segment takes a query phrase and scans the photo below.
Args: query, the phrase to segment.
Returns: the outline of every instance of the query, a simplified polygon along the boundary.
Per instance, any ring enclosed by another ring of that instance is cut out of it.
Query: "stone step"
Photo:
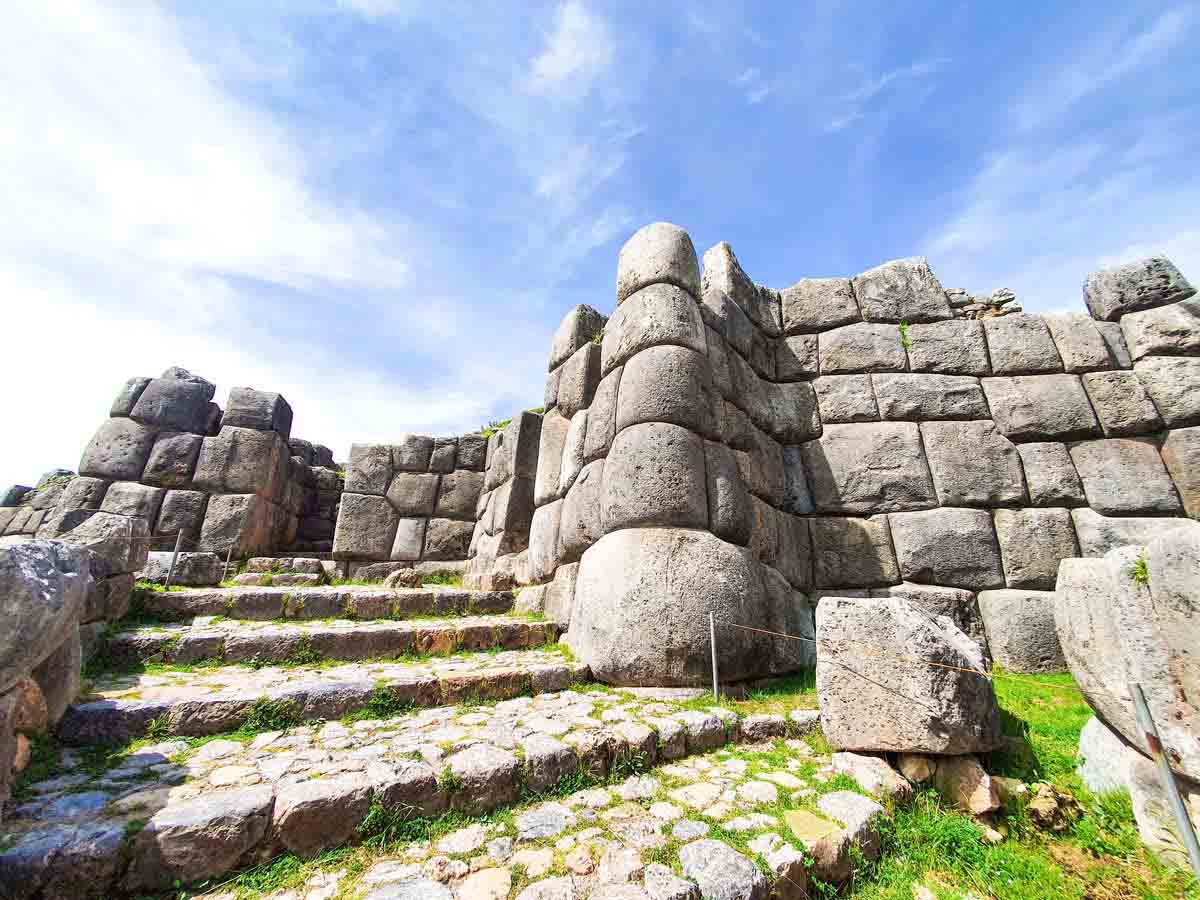
[[[305,858],[358,841],[367,811],[380,808],[400,819],[454,812],[471,817],[542,795],[562,795],[562,800],[519,809],[515,827],[477,822],[398,862],[410,863],[441,855],[429,865],[468,868],[458,861],[481,853],[482,836],[508,836],[507,845],[495,848],[504,862],[515,849],[544,852],[560,834],[606,822],[635,849],[664,845],[667,831],[687,825],[689,841],[709,830],[698,818],[753,820],[751,809],[813,783],[809,774],[828,759],[817,758],[803,741],[787,741],[798,761],[755,782],[743,760],[711,753],[730,741],[753,742],[799,734],[816,714],[739,717],[725,709],[690,709],[703,690],[631,691],[594,686],[507,700],[488,706],[427,709],[388,719],[328,723],[218,739],[196,746],[180,739],[141,747],[100,774],[87,776],[76,759],[43,782],[27,786],[24,801],[9,804],[0,831],[0,896],[92,898],[133,895],[226,876],[240,865],[290,852]],[[766,745],[771,768],[780,766],[774,745]],[[665,763],[648,778],[634,774]],[[427,896],[452,898],[444,888]],[[540,877],[530,857],[530,877]]]
[[[236,731],[251,717],[261,720],[265,716],[293,726],[311,720],[334,720],[371,708],[392,710],[504,699],[559,690],[591,678],[587,666],[569,661],[557,648],[457,654],[414,662],[361,662],[329,667],[308,665],[250,667],[238,664],[125,674],[115,673],[97,675],[91,686],[91,700],[69,706],[57,730],[62,741],[77,745],[122,743],[151,731],[178,736],[204,736]]]
[[[410,589],[347,585],[342,586],[292,587],[245,587],[190,589],[179,591],[146,591],[141,594],[142,614],[166,621],[218,615],[247,620],[352,618],[359,619],[400,619],[418,616],[440,616],[507,613],[513,608],[514,594],[510,591],[473,591],[438,587]]]
[[[389,659],[409,655],[447,655],[461,651],[534,649],[558,640],[559,624],[498,616],[478,616],[437,620],[393,621],[336,620],[331,622],[298,622],[280,623],[199,617],[190,625],[140,626],[108,636],[100,651],[105,667],[118,669],[149,662],[189,665],[214,660],[230,663],[282,663],[293,661]]]

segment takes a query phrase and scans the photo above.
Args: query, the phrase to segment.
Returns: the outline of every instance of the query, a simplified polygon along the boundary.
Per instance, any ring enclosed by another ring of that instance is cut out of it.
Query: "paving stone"
[[[281,786],[277,790],[272,818],[272,831],[286,848],[303,857],[310,857],[352,841],[356,837],[358,828],[367,815],[372,795],[371,785],[361,775],[334,779],[319,779]]]
[[[684,875],[697,883],[702,896],[714,900],[765,900],[769,891],[767,879],[753,862],[724,843],[716,840],[700,840],[681,847],[679,855]]]
[[[900,802],[905,802],[912,798],[912,789],[908,781],[893,769],[883,757],[849,752],[833,753],[832,764],[837,773],[849,775],[866,791],[878,797],[888,798]]]

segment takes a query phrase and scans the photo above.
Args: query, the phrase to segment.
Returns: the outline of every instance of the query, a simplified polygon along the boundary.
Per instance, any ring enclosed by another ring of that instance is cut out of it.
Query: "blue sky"
[[[1008,285],[1031,310],[1082,310],[1079,287],[1088,270],[1160,250],[1200,281],[1200,66],[1197,4],[907,4],[628,2],[474,3],[367,0],[151,4],[48,0],[7,9],[0,37],[0,295],[3,305],[7,440],[0,442],[0,482],[27,482],[51,466],[72,467],[124,378],[181,364],[217,382],[220,402],[234,384],[282,391],[296,409],[295,435],[326,443],[343,459],[351,441],[388,441],[407,431],[453,434],[540,403],[550,338],[563,313],[581,301],[611,313],[617,249],[639,225],[664,218],[688,228],[699,250],[728,239],[754,279],[781,288],[804,276],[849,275],[895,257],[925,254],[944,285],[980,293]]]

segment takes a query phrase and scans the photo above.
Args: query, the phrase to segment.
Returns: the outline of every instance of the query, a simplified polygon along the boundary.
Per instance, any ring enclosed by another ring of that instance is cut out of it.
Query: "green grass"
[[[1143,551],[1130,566],[1127,573],[1135,583],[1142,587],[1149,587],[1150,575],[1148,567],[1148,559]]]
[[[912,344],[909,334],[909,326],[907,322],[902,321],[899,325],[899,329],[901,344],[904,349],[907,350],[911,348]]]

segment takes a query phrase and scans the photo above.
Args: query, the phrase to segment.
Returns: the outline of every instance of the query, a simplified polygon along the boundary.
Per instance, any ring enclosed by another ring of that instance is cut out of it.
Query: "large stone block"
[[[1191,299],[1185,301],[1140,312],[1135,312],[1123,317],[1120,322],[1132,359],[1137,360],[1149,355],[1200,355],[1200,300]]]
[[[1082,481],[1088,505],[1101,514],[1122,515],[1142,513],[1182,514],[1182,506],[1155,443],[1148,439],[1122,438],[1080,442],[1069,447],[1072,459]]]
[[[79,475],[113,480],[140,481],[158,432],[154,429],[126,418],[110,418],[101,424],[85,449],[79,464]]]
[[[432,516],[438,497],[440,475],[426,473],[399,472],[393,476],[386,492],[387,498],[400,516],[417,517],[427,517]],[[478,480],[482,481],[482,473],[469,473],[479,476]],[[470,512],[474,513],[474,501]]]
[[[141,393],[129,414],[131,418],[147,426],[166,430],[205,433],[208,419],[208,405],[215,392],[215,386],[196,376],[192,376],[184,370],[176,370],[186,377],[163,376],[151,380]]]
[[[184,532],[185,546],[194,546],[200,538],[209,496],[202,491],[184,490],[167,490],[164,495],[156,523],[154,527],[155,544],[158,549],[167,549],[167,544],[171,544],[180,530]]]
[[[1021,459],[1030,500],[1034,506],[1077,506],[1085,504],[1083,489],[1065,444],[1054,442],[1017,444],[1017,449]]]
[[[657,284],[644,289],[633,295],[616,310],[605,328],[601,346],[601,367],[603,376],[623,364],[637,353],[652,346],[667,345],[683,346],[701,353],[706,352],[705,330],[699,307],[693,296],[678,288],[663,284]]]
[[[762,382],[763,395],[769,412],[768,430],[778,440],[785,443],[795,444],[820,436],[822,429],[817,397],[812,385],[806,382],[780,383]]]
[[[694,246],[686,231],[671,223],[659,222],[642,227],[623,245],[618,258],[617,289],[617,303],[621,304],[637,292],[650,285],[663,284],[675,285],[695,297],[700,297],[700,273]]]
[[[454,471],[456,467],[456,461],[458,438],[452,437],[448,438],[435,438],[429,466],[430,472],[441,473],[448,473]]]
[[[1063,363],[1045,320],[1038,316],[1018,314],[984,320],[985,332],[993,374],[998,375],[1024,375],[1063,372]]]
[[[289,439],[293,420],[293,411],[287,401],[278,393],[262,391],[246,387],[236,387],[231,389],[222,421],[222,426],[235,426],[267,431],[274,431],[282,436],[285,442]]]
[[[583,446],[584,461],[589,462],[606,456],[616,432],[616,410],[619,384],[625,367],[618,367],[601,379],[588,411],[586,432]]]
[[[152,379],[147,377],[135,377],[127,380],[118,393],[111,405],[109,415],[113,417],[128,417],[145,389]]]
[[[997,431],[991,419],[959,422],[922,422],[919,427],[929,467],[940,503],[945,506],[1001,506],[1022,504],[1026,498],[1021,462],[1015,446]]]
[[[1096,272],[1089,275],[1083,287],[1083,299],[1094,318],[1111,321],[1119,320],[1124,314],[1152,308],[1184,300],[1193,295],[1195,290],[1169,259],[1162,257],[1151,257]]]
[[[585,552],[579,569],[574,613],[568,639],[573,650],[598,680],[612,684],[641,685],[677,685],[706,684],[711,678],[708,613],[713,612],[718,628],[718,663],[722,679],[736,681],[767,673],[769,659],[763,637],[725,626],[767,620],[769,610],[758,569],[746,550],[721,540],[706,531],[667,528],[625,529],[607,534]]]
[[[708,527],[708,509],[705,478],[704,444],[700,437],[679,426],[661,423],[648,423],[631,426],[618,433],[606,461],[601,504],[605,531],[643,526]]]
[[[851,587],[873,587],[893,584],[900,580],[899,570],[893,549],[887,516],[880,515],[867,518],[812,518],[809,523],[813,548],[814,580],[816,588]]]
[[[204,437],[198,457],[193,482],[195,488],[212,493],[255,493],[274,501],[282,496],[288,456],[286,443],[277,432],[230,426],[223,426],[218,436]]]
[[[545,600],[545,613],[548,620],[558,623],[564,631],[569,628],[573,616],[579,568],[579,563],[561,565],[556,569],[552,583],[547,588]]]
[[[750,425],[751,449],[745,452],[736,451],[735,455],[743,481],[750,492],[773,506],[782,505],[787,485],[783,459],[783,450],[780,444],[768,435]]]
[[[571,418],[580,410],[589,407],[600,379],[600,345],[589,342],[577,350],[562,366],[557,397],[557,405],[560,414],[566,418]]]
[[[989,415],[979,378],[949,375],[896,373],[892,374],[874,374],[870,377],[882,420],[986,419]]]
[[[555,370],[583,346],[597,341],[603,330],[606,319],[601,313],[589,306],[581,304],[572,308],[562,320],[554,336],[548,369]]]
[[[102,503],[104,495],[112,482],[106,479],[95,478],[86,476],[80,476],[73,479],[68,483],[59,499],[57,511],[61,513],[84,509],[99,509]]]
[[[817,607],[817,689],[823,733],[833,748],[856,751],[882,751],[955,755],[989,751],[1000,743],[1000,714],[979,646],[945,617],[933,617],[904,600],[894,597],[861,599],[823,598]]]
[[[1106,437],[1115,437],[1150,433],[1162,429],[1162,420],[1148,393],[1135,373],[1130,371],[1106,371],[1087,373],[1082,376],[1084,386]]]
[[[903,582],[889,587],[871,589],[869,597],[893,597],[902,599],[929,615],[946,617],[979,646],[986,667],[990,668],[992,660],[982,619],[974,592],[963,589]]]
[[[135,482],[114,482],[105,494],[101,509],[105,512],[124,516],[139,517],[152,527],[158,516],[165,492],[164,489],[140,484]]]
[[[1119,367],[1107,341],[1093,319],[1081,314],[1062,315],[1046,315],[1044,319],[1062,360],[1065,372],[1078,373],[1110,369]]]
[[[532,479],[524,476],[517,476],[508,480],[495,491],[492,506],[491,533],[503,531],[519,534],[528,533],[534,512],[534,483]]]
[[[143,473],[142,479],[145,483],[161,487],[180,488],[189,486],[197,461],[203,439],[201,435],[184,432],[163,432],[156,438]]]
[[[1200,358],[1182,357],[1148,357],[1137,362],[1133,368],[1148,392],[1165,424],[1170,429],[1200,424]]]
[[[533,514],[529,540],[529,555],[530,575],[533,582],[540,583],[549,580],[558,564],[558,545],[563,505],[565,501],[557,500],[538,508]]]
[[[563,453],[571,422],[556,409],[551,409],[546,412],[542,420],[536,470],[535,493],[535,501],[539,506],[560,497],[561,470]]]
[[[343,493],[334,537],[333,552],[336,559],[365,559],[382,561],[390,558],[400,517],[394,506],[384,497],[347,492]]]
[[[1161,449],[1162,457],[1179,494],[1186,513],[1190,517],[1200,519],[1200,428],[1195,427],[1169,431]]]
[[[456,455],[455,468],[476,471],[481,471],[485,468],[487,444],[487,439],[481,435],[472,433],[461,436],[458,441]]]
[[[712,387],[709,364],[705,354],[677,346],[658,346],[636,354],[624,367],[616,409],[616,428],[618,432],[632,425],[650,422],[663,422],[681,426],[708,437],[713,437],[716,427],[712,410]]]
[[[800,334],[781,338],[776,344],[776,378],[782,382],[814,378],[819,372],[818,334]]]
[[[862,322],[839,327],[820,334],[818,340],[820,370],[823,375],[872,371],[904,371],[908,365],[899,329],[896,325]]]
[[[931,507],[936,504],[934,488],[922,449],[918,426],[913,423],[866,423],[827,426],[821,438],[804,444],[801,449],[815,505],[818,511],[829,513],[864,514]]]
[[[400,437],[399,443],[391,447],[392,467],[395,472],[423,472],[428,471],[435,443],[432,437],[421,435],[405,434]]]
[[[951,319],[952,314],[945,292],[922,256],[891,261],[856,276],[853,280],[853,287],[864,321],[916,323]]]
[[[439,518],[428,519],[423,560],[466,560],[474,525],[473,522]]]
[[[1143,545],[1158,536],[1171,531],[1184,530],[1197,527],[1191,520],[1159,517],[1114,517],[1104,516],[1089,508],[1072,509],[1071,515],[1081,553],[1085,558],[1102,556],[1116,548],[1127,545]]]
[[[441,475],[433,516],[441,518],[467,520],[474,521],[474,512],[483,484],[483,474],[466,470],[460,470]]]
[[[586,549],[598,540],[603,534],[601,506],[605,460],[597,460],[584,467],[570,488],[562,504],[560,525],[558,535],[558,557],[560,563],[569,563],[577,561]]]
[[[1094,321],[1094,325],[1104,341],[1107,347],[1114,368],[1127,369],[1132,368],[1132,360],[1119,322]]]
[[[1004,579],[1001,561],[990,513],[985,510],[943,508],[917,512],[895,513],[888,517],[902,577],[907,581],[953,586],[975,591],[1003,587]]]
[[[818,377],[813,383],[818,402],[821,419],[824,425],[879,421],[879,411],[870,374],[855,374],[851,375],[830,375]]]
[[[1078,548],[1069,510],[1062,508],[1032,508],[1034,509],[997,510],[993,515],[1007,587],[1047,591],[1054,590],[1060,560],[1078,556]]]
[[[789,335],[820,332],[861,320],[859,308],[850,279],[842,278],[808,278],[780,291],[783,331]]]
[[[719,290],[706,292],[701,299],[700,311],[705,325],[725,340],[731,349],[748,359],[753,355],[755,344],[763,340],[762,332],[757,328],[740,306],[725,293]]]
[[[705,441],[705,453],[709,527],[712,532],[725,541],[740,545],[748,544],[749,536],[751,505],[750,496],[742,479],[734,451],[719,443]]]
[[[793,516],[785,512],[775,511],[777,526],[777,551],[775,567],[793,588],[804,591],[809,590],[813,583],[813,553],[808,518]]]
[[[815,508],[804,467],[801,448],[797,446],[783,447],[782,454],[784,473],[784,491],[780,505],[783,510],[795,515],[806,515],[812,513]]]
[[[982,379],[983,388],[996,425],[1004,435],[1013,440],[1067,440],[1097,436],[1099,432],[1098,424],[1078,375],[1060,374],[988,378]]]
[[[780,334],[781,326],[780,299],[778,293],[755,284],[743,270],[728,242],[721,242],[704,252],[702,271],[702,294],[708,296],[715,293],[726,295],[744,311],[753,323],[767,335],[772,337]]]
[[[948,321],[909,325],[907,330],[909,367],[914,372],[978,376],[984,376],[992,374],[982,322],[974,320],[948,320]]]
[[[987,633],[989,646],[995,663],[1008,672],[1021,673],[1053,673],[1065,671],[1066,665],[1055,630],[1054,611],[1054,595],[1052,591],[1004,589],[979,592],[977,600]]]
[[[150,529],[143,519],[95,511],[76,524],[69,516],[62,525],[74,525],[60,537],[64,542],[86,546],[91,553],[90,572],[98,579],[137,571],[144,567],[149,551]]]

